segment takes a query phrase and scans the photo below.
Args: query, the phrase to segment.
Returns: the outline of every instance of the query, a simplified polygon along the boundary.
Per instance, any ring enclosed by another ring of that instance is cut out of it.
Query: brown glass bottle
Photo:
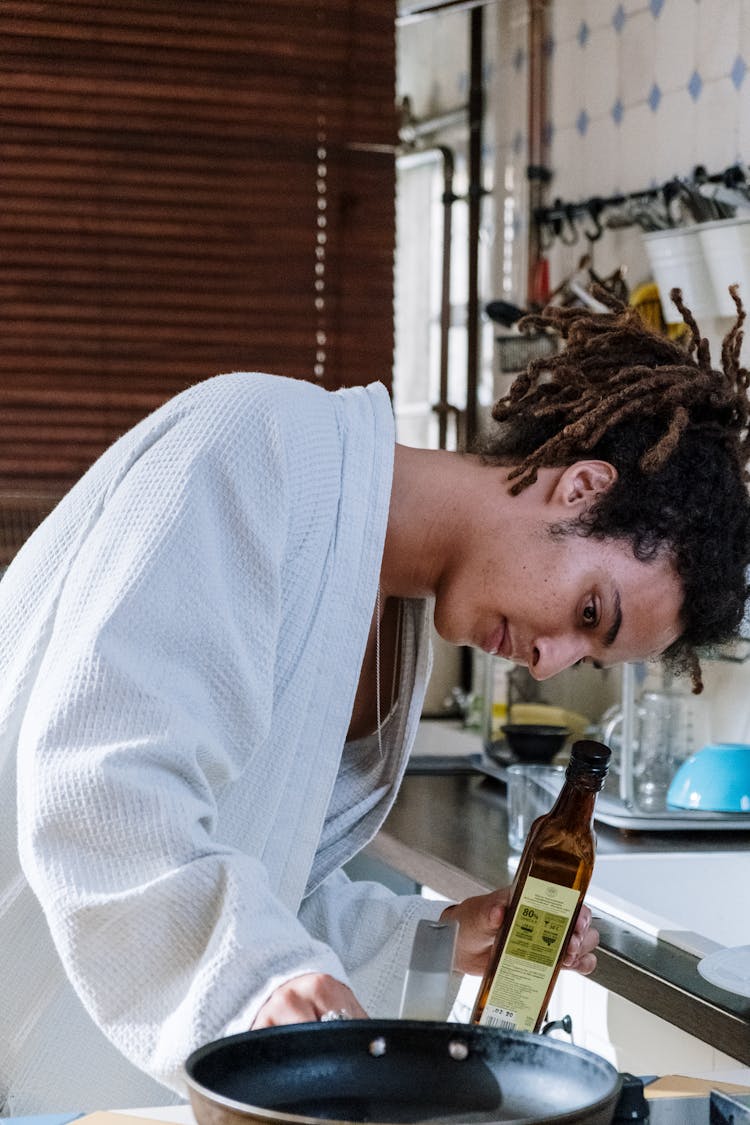
[[[561,967],[561,961],[593,873],[595,853],[593,819],[596,797],[604,783],[611,753],[602,743],[583,739],[573,745],[565,782],[553,808],[533,823],[520,858],[509,901],[472,1013],[472,1022],[525,1031],[539,1030]]]

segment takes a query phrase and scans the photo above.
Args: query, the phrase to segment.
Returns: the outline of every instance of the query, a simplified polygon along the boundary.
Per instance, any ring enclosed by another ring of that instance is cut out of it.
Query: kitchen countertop
[[[407,774],[395,804],[381,832],[367,849],[367,854],[416,882],[452,899],[461,899],[510,882],[512,853],[508,847],[505,790],[503,783],[476,773]],[[593,911],[600,936],[597,968],[591,979],[746,1065],[750,1065],[750,1001],[709,984],[697,972],[698,957],[599,910]],[[748,832],[654,833],[628,833],[597,825],[598,854],[701,852],[737,851],[748,847]],[[436,724],[423,724],[414,753],[429,752]],[[482,747],[477,734],[477,751]]]

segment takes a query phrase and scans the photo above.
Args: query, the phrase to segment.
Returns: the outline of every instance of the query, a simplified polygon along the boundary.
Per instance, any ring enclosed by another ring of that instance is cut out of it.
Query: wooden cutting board
[[[730,1094],[750,1094],[750,1087],[737,1084],[678,1075],[664,1076],[645,1086],[644,1091],[646,1098],[685,1097],[707,1097],[713,1089]]]

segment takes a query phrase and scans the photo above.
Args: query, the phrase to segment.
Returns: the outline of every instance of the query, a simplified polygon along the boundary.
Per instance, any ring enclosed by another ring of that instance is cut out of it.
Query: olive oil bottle
[[[578,740],[573,746],[564,784],[552,809],[533,823],[521,855],[504,919],[498,933],[489,964],[481,983],[471,1019],[475,1023],[509,1029],[537,1031],[541,1026],[561,965],[561,961],[593,873],[595,853],[593,819],[596,797],[604,783],[611,753],[608,747],[591,740]]]

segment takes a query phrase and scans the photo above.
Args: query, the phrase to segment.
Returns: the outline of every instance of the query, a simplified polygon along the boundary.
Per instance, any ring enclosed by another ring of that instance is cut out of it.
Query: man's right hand
[[[319,1021],[324,1014],[331,1012],[346,1014],[339,1017],[355,1019],[368,1018],[368,1014],[359,1003],[353,992],[344,984],[327,974],[307,973],[291,979],[274,991],[261,1008],[252,1026],[253,1030],[273,1026],[306,1022]]]

